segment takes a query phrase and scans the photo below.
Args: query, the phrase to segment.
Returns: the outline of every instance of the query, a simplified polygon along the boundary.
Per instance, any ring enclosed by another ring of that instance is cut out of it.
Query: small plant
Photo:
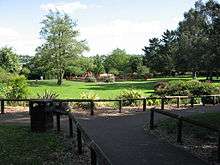
[[[134,100],[131,99],[135,99],[140,98],[142,97],[142,93],[139,91],[137,91],[132,89],[130,90],[126,90],[122,91],[120,95],[119,94],[118,98],[123,100],[123,104],[124,106],[139,105],[140,101]]]
[[[51,100],[49,99],[54,99],[58,98],[59,94],[55,92],[51,91],[45,90],[43,94],[39,94],[38,92],[37,97],[40,99],[46,99]]]
[[[97,81],[95,77],[91,76],[90,77],[86,77],[85,80],[87,82],[96,82]]]
[[[81,99],[89,100],[93,100],[98,99],[98,98],[97,94],[93,93],[87,93],[89,92],[85,93],[83,92],[80,96]],[[84,109],[90,109],[90,102],[78,102],[76,105],[81,108]],[[98,104],[95,104],[95,108],[97,105]]]

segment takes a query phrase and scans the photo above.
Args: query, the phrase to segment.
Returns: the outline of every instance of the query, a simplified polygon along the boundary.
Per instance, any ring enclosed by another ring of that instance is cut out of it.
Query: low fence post
[[[181,118],[182,117],[180,117],[177,122],[177,143],[182,144],[182,130],[183,122]]]
[[[91,165],[97,165],[97,158],[96,153],[93,148],[90,148],[91,156]]]
[[[194,106],[194,97],[192,96],[190,100],[191,107],[193,108]]]
[[[73,137],[73,125],[71,117],[69,115],[69,136],[72,137]]]
[[[177,100],[177,108],[180,108],[180,97],[178,97]]]
[[[1,100],[1,114],[4,114],[5,113],[4,108],[4,100]]]
[[[213,96],[213,105],[217,104],[216,103],[216,96]]]
[[[122,111],[122,100],[119,100],[119,113],[123,112]]]
[[[79,127],[78,126],[77,124],[77,142],[78,154],[82,155],[80,154],[82,154],[82,140],[81,131]]]
[[[146,111],[146,98],[144,98],[143,101],[143,111]]]
[[[60,114],[58,113],[56,113],[56,121],[57,127],[57,131],[60,132]]]
[[[161,110],[164,110],[164,98],[161,98]]]
[[[90,115],[93,116],[94,114],[94,108],[95,106],[94,101],[90,101]]]
[[[218,145],[217,158],[217,162],[220,163],[220,130],[218,133]]]
[[[150,112],[150,130],[153,130],[154,128],[154,109],[151,109]]]

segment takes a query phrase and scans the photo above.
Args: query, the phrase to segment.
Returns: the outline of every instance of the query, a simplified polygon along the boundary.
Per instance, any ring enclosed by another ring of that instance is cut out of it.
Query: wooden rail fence
[[[200,96],[173,96],[155,97],[150,97],[125,99],[97,99],[93,100],[89,99],[52,99],[48,100],[44,99],[0,99],[1,107],[1,114],[4,114],[5,112],[5,102],[28,102],[34,102],[38,101],[45,102],[56,102],[60,103],[65,102],[86,102],[90,103],[90,115],[94,115],[95,105],[96,102],[118,102],[118,112],[120,113],[122,112],[123,104],[124,101],[128,101],[132,100],[133,101],[137,100],[142,101],[143,108],[143,112],[147,110],[147,100],[154,100],[156,99],[161,100],[161,110],[164,110],[165,108],[165,101],[168,100],[176,100],[176,104],[177,108],[180,108],[181,100],[185,99],[189,100],[191,107],[194,107],[194,100],[197,98],[212,97],[214,101],[213,104],[214,106],[216,103],[217,96],[218,97],[220,97],[220,95],[202,95]],[[203,104],[204,106],[206,105],[204,104]]]
[[[220,129],[217,128],[213,126],[196,121],[173,113],[157,109],[154,108],[150,110],[150,122],[149,129],[152,130],[155,128],[154,119],[154,114],[155,112],[169,117],[177,120],[177,134],[176,139],[177,143],[182,144],[183,142],[182,138],[183,132],[183,124],[184,122],[200,127],[208,129],[214,132],[218,133],[218,146],[217,144],[218,149],[217,154],[217,159],[219,163],[220,161]]]

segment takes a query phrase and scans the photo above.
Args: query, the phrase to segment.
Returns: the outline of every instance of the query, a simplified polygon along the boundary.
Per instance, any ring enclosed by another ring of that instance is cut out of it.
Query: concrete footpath
[[[127,116],[109,117],[102,117],[82,118],[78,118],[78,119],[83,127],[93,140],[99,145],[109,158],[113,165],[203,165],[207,164],[207,163],[195,157],[189,153],[168,143],[161,141],[154,136],[146,133],[144,130],[144,126],[145,122],[149,120],[149,112],[142,112]]]

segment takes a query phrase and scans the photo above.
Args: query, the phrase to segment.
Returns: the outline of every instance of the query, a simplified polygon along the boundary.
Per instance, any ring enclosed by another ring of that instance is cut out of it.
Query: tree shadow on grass
[[[86,85],[87,87],[87,89],[92,90],[100,90],[98,91],[103,90],[101,91],[110,90],[124,90],[128,89],[127,90],[131,89],[142,90],[153,90],[153,89],[155,82],[142,82],[138,83],[138,82],[136,83],[113,83],[109,84],[107,83],[99,84],[95,84],[91,85],[91,84]],[[151,93],[149,92],[148,92],[146,93]],[[88,87],[89,85],[89,89]]]
[[[58,83],[54,80],[37,80],[39,81],[32,80],[34,81],[30,81],[28,82],[29,86],[33,87],[48,86],[58,87],[60,86],[56,84]],[[65,86],[71,86],[71,84],[68,84],[64,83],[63,82],[62,87]]]

